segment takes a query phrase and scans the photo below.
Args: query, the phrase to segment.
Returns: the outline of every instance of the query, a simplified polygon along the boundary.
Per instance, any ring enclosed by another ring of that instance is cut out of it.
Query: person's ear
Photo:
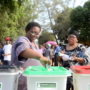
[[[26,28],[26,31],[25,29],[26,33],[30,30],[27,30]]]

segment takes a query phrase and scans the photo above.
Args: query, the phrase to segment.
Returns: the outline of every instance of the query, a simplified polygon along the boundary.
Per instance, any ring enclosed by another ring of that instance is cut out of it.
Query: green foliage
[[[5,37],[10,37],[12,41],[16,36],[17,36],[20,31],[18,33],[18,29],[20,28],[16,28],[19,26],[19,21],[18,23],[19,18],[23,18],[21,17],[25,15],[21,12],[25,9],[21,9],[23,8],[21,6],[18,10],[17,8],[17,11],[13,13],[8,13],[6,12],[0,13],[0,28],[1,26],[0,30],[1,34],[0,32],[0,41],[4,40]]]
[[[55,21],[55,25],[53,26],[53,30],[54,30],[56,35],[57,35],[59,40],[66,40],[68,33],[68,32],[70,28],[70,14],[72,9],[71,8],[67,8],[63,10],[59,15]]]
[[[25,35],[25,28],[28,22],[33,21],[34,21],[34,19],[38,17],[36,17],[37,15],[32,13],[36,12],[32,10],[34,10],[36,6],[35,5],[33,1],[33,4],[31,0],[27,0],[29,1],[24,2],[24,4],[22,4],[19,8],[18,1],[17,3],[17,7],[16,11],[8,13],[6,12],[2,12],[1,9],[2,9],[0,6],[0,41],[2,41],[6,38],[4,37],[10,37],[11,40],[15,40],[16,38],[20,36]]]
[[[17,10],[18,6],[20,7],[23,3],[25,0],[0,0],[0,7],[2,12],[13,12]]]
[[[49,31],[43,30],[41,34],[41,36],[40,34],[38,41],[39,39],[39,44],[42,44],[47,42],[48,41],[55,41],[55,39],[53,35],[52,34],[52,33],[47,32]]]
[[[79,22],[83,22],[83,8],[81,6],[76,7],[75,9],[72,10],[71,14],[70,13],[71,25],[73,30],[74,29],[77,30],[77,28],[80,28],[80,23]],[[77,22],[78,21],[78,22]]]
[[[64,11],[67,7],[68,9],[68,7],[71,3],[72,0],[36,0],[36,1],[38,5],[38,9],[41,13],[40,12],[40,17],[39,21],[43,22],[42,23],[42,27],[46,30],[52,30],[53,34],[55,37],[57,43],[58,43],[57,40],[56,36],[57,34],[56,35],[57,29],[54,29],[53,26],[55,22],[55,21],[62,11]],[[67,15],[68,17],[68,12],[65,16]],[[64,15],[63,13],[63,15],[62,18]],[[68,25],[68,22],[67,23]]]
[[[90,41],[90,1],[87,1],[84,5],[83,7],[79,6],[72,10],[71,15],[70,13],[71,25],[72,30],[77,30],[80,34],[80,41]]]
[[[14,34],[14,36],[16,36],[15,29],[15,23],[11,20],[13,19],[9,19],[10,17],[7,13],[1,14],[0,12],[0,41],[1,41],[6,37],[11,37],[9,36]],[[1,17],[2,17],[2,18],[1,19]],[[7,20],[8,20],[8,21],[7,22]]]

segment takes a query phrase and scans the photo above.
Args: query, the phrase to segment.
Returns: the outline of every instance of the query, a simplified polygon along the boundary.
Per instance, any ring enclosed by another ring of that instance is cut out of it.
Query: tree
[[[87,1],[84,5],[83,7],[79,6],[72,10],[70,17],[71,21],[71,27],[73,30],[77,30],[79,32],[80,36],[80,41],[90,41],[90,8],[89,4],[90,6],[90,1]]]
[[[16,28],[19,26],[18,19],[22,17],[23,16],[24,16],[23,10],[24,12],[24,6],[22,6],[18,9],[17,10],[17,11],[12,13],[8,13],[6,12],[0,13],[0,41],[2,41],[6,38],[4,37],[10,37],[12,41],[15,37],[16,37],[18,33],[22,31],[20,31]],[[1,8],[0,7],[0,9],[1,9]],[[18,31],[19,31],[19,32],[18,32]]]
[[[8,13],[16,11],[16,9],[20,8],[20,7],[24,2],[26,0],[0,0],[0,6],[1,10],[0,11],[3,12],[8,12]],[[19,7],[18,8],[18,6],[19,6]]]
[[[0,13],[0,41],[2,41],[6,38],[4,37],[9,37],[12,39],[10,40],[15,40],[16,38],[25,34],[25,27],[28,22],[33,21],[35,21],[33,20],[37,17],[34,15],[37,15],[32,13],[34,12],[33,9],[35,9],[35,4],[29,1],[29,0],[25,2],[23,2],[25,3],[21,5],[20,8],[19,8],[15,11],[11,13],[3,12]],[[0,9],[1,11],[1,7]]]
[[[53,1],[49,0],[37,0],[38,2],[39,11],[41,11],[42,12],[40,16],[40,19],[39,20],[43,23],[42,27],[43,25],[44,29],[48,30],[52,30],[53,32],[54,37],[55,35],[56,42],[57,40],[55,30],[52,28],[55,23],[55,21],[58,16],[62,11],[63,10],[69,5],[72,0],[51,0]]]
[[[66,40],[68,35],[69,29],[71,28],[70,21],[70,14],[72,9],[71,8],[67,8],[63,10],[59,15],[55,21],[55,25],[53,25],[53,30],[55,30],[55,34],[57,35],[59,40]]]
[[[20,6],[22,7],[21,10],[19,9],[19,13],[18,13],[21,16],[18,18],[18,25],[17,25],[17,37],[21,36],[21,35],[25,35],[25,27],[27,25],[27,23],[29,23],[30,21],[34,21],[38,17],[38,13],[36,13],[36,9],[35,8],[36,8],[36,5],[33,0],[30,1],[28,0],[24,3],[24,5]],[[23,12],[21,13],[21,12]],[[23,13],[23,14],[22,14]]]
[[[72,11],[70,15],[71,23],[71,28],[76,30],[82,26],[84,26],[79,22],[83,22],[83,7],[79,6],[74,9]]]
[[[43,30],[40,36],[39,35],[39,40],[38,38],[39,42],[38,40],[39,44],[47,43],[45,42],[49,41],[55,41],[55,39],[53,35],[52,34],[52,33],[47,32],[49,31]]]

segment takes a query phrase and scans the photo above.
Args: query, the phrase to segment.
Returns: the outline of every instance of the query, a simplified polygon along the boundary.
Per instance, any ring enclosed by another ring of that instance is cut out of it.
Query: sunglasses
[[[69,36],[68,39],[72,38],[71,39],[77,38],[73,36]]]

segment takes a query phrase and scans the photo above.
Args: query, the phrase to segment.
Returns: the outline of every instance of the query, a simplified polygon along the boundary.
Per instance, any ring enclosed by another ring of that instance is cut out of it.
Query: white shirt
[[[87,51],[90,56],[90,47],[89,48],[88,46]]]
[[[3,51],[4,49],[4,54],[8,54],[11,53],[12,45],[11,44],[5,45],[4,46]],[[11,55],[6,55],[8,56],[4,56],[4,60],[12,61],[11,60]]]

